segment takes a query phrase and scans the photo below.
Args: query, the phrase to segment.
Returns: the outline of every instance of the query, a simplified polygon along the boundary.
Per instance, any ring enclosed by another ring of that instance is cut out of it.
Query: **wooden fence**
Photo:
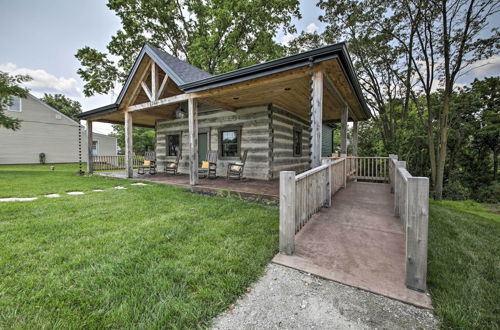
[[[425,177],[413,177],[406,169],[406,162],[402,161],[398,161],[397,156],[391,154],[389,166],[391,191],[394,191],[394,199],[395,215],[399,217],[405,230],[406,248],[406,284],[409,288],[420,291],[426,291],[427,259],[428,226],[429,208],[429,179]]]
[[[331,207],[331,196],[346,185],[346,158],[336,160],[324,159],[322,165],[298,175],[291,171],[284,171],[280,172],[280,251],[286,254],[293,254],[294,250],[294,236],[306,223],[311,217],[323,207]]]
[[[125,155],[121,155],[117,156],[92,156],[93,162],[93,170],[96,171],[123,170],[125,169]],[[144,163],[144,156],[133,156],[133,168],[137,168]]]

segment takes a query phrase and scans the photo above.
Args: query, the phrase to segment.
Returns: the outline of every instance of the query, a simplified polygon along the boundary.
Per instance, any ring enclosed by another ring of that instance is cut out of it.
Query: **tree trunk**
[[[448,129],[448,118],[449,108],[450,94],[449,90],[445,90],[443,98],[443,110],[442,114],[440,118],[439,137],[438,153],[436,177],[435,194],[435,200],[442,200],[443,186],[444,176],[444,172],[446,160],[447,149]]]
[[[428,115],[427,131],[428,139],[429,159],[430,163],[431,175],[431,183],[434,188],[436,184],[436,155],[434,142],[434,138],[432,122],[433,121],[432,110],[432,106],[430,96],[430,90],[426,97],[426,103]]]

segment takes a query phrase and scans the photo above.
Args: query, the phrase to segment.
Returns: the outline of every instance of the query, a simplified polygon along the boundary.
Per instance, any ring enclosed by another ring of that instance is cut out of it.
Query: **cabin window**
[[[220,153],[222,158],[240,158],[240,149],[241,129],[238,127],[234,127],[232,128],[225,128],[220,131]]]
[[[17,97],[11,97],[11,106],[10,104],[7,108],[8,111],[17,112],[21,112],[21,99]]]
[[[167,156],[176,156],[180,153],[181,149],[180,138],[180,134],[175,134],[171,135],[167,135],[166,140],[167,152]]]
[[[297,128],[294,128],[293,131],[293,155],[296,156],[301,156],[302,154],[302,130]]]

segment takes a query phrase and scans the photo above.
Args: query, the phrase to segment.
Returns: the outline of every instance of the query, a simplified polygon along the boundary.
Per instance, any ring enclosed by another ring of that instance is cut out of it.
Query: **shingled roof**
[[[177,86],[188,84],[197,81],[212,77],[210,73],[204,71],[196,67],[169,54],[163,50],[146,43],[141,50],[123,87],[119,95],[115,104],[120,104],[130,83],[136,72],[143,58],[146,54],[169,76]]]

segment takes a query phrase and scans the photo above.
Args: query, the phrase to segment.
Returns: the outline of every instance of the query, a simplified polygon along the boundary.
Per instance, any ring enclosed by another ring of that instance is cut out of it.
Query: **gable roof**
[[[146,42],[141,50],[121,91],[115,103],[117,105],[121,103],[125,94],[145,55],[148,55],[173,81],[178,86],[188,84],[197,81],[212,77],[212,75],[194,66],[171,55],[166,52],[147,43]]]
[[[297,54],[284,57],[217,75],[212,75],[181,60],[147,43],[143,47],[115,103],[79,114],[78,118],[87,118],[94,115],[115,111],[121,102],[143,58],[147,53],[156,63],[176,84],[183,93],[193,93],[232,84],[281,72],[311,65],[332,59],[338,59],[353,91],[367,119],[371,117],[371,113],[367,105],[364,97],[348,51],[345,42],[341,42]]]

